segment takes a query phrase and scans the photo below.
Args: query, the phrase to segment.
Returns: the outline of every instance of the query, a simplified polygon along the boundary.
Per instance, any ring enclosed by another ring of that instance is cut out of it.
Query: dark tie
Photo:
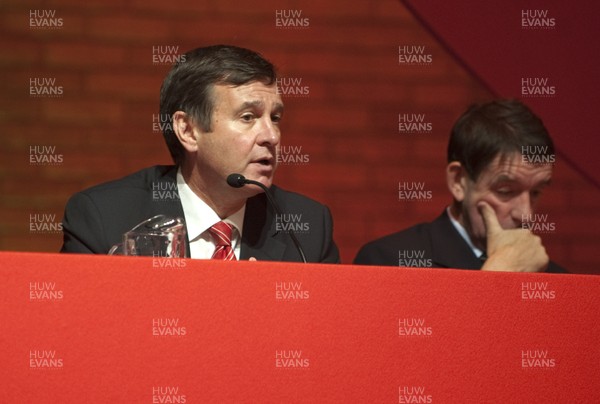
[[[226,222],[220,221],[211,227],[209,231],[215,243],[216,247],[214,252],[211,259],[228,260],[237,260],[233,250],[231,242],[232,236],[232,226]]]

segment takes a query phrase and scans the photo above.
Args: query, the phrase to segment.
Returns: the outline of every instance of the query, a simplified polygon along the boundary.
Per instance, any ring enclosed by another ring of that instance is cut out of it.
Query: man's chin
[[[273,173],[271,172],[267,174],[265,173],[254,173],[244,174],[245,178],[249,180],[255,181],[260,183],[267,188],[270,188],[272,184],[273,180]],[[254,186],[257,187],[258,189],[258,186]]]
[[[481,237],[477,237],[472,235],[470,235],[471,241],[475,247],[483,251],[487,251],[487,240],[486,236]]]
[[[263,188],[258,185],[254,184],[246,184],[243,189],[249,197],[259,194],[264,192]],[[245,179],[255,181],[261,184],[266,188],[270,188],[272,184],[272,179],[264,177],[264,176],[256,178],[249,175]]]
[[[265,191],[259,186],[254,184],[248,184],[245,186],[247,189],[247,193],[248,191],[249,196],[254,196],[263,192]]]

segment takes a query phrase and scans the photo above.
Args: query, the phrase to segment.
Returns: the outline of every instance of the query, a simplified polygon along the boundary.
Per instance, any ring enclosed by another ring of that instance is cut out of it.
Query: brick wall
[[[444,51],[397,0],[354,2],[328,0],[324,2],[262,1],[257,5],[243,6],[237,1],[92,0],[83,2],[72,0],[41,1],[9,0],[2,5],[0,65],[4,87],[1,97],[1,158],[0,245],[1,250],[56,251],[61,247],[61,234],[50,231],[32,231],[30,225],[36,218],[59,223],[67,197],[79,190],[151,165],[171,163],[161,135],[153,131],[153,118],[158,112],[158,91],[169,65],[152,63],[154,46],[174,46],[181,52],[204,44],[229,43],[258,50],[277,65],[281,76],[307,88],[303,97],[285,96],[286,110],[282,145],[301,147],[301,154],[309,156],[307,164],[283,164],[277,174],[278,185],[306,194],[331,206],[335,221],[335,236],[345,263],[350,263],[360,246],[374,238],[435,217],[450,200],[444,184],[444,163],[447,135],[454,120],[470,103],[487,99],[491,96]],[[540,206],[556,223],[556,232],[543,237],[551,256],[566,267],[580,273],[600,273],[597,245],[598,238],[600,193],[564,162],[558,161],[555,182]],[[422,182],[434,197],[428,202],[399,202],[398,182]],[[399,65],[398,46],[422,46],[431,57],[433,63],[422,66]],[[431,127],[431,132],[410,134],[399,132],[399,114],[420,114]],[[61,97],[31,97],[29,81],[33,78],[55,79],[54,86],[63,88]],[[31,147],[54,147],[52,154],[63,159],[57,164],[30,165]],[[294,28],[277,27],[276,10],[292,11],[305,26]],[[40,18],[62,22],[58,28],[30,27]]]

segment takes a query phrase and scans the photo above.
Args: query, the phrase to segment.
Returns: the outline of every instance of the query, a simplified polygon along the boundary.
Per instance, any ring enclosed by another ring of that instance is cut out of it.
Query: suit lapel
[[[266,196],[262,193],[258,195],[248,199],[244,220],[244,227],[241,243],[240,259],[248,259],[253,256],[258,260],[282,261],[287,244],[278,239],[278,233],[275,228],[275,217],[272,209],[267,203]],[[153,188],[158,183],[164,183],[168,184],[165,189],[176,189],[177,165],[167,167],[158,167],[147,185],[151,198]],[[160,214],[182,218],[185,222],[185,217],[180,198],[164,201],[152,201],[152,216]],[[189,236],[186,231],[186,257],[190,256]]]
[[[467,243],[454,227],[451,222],[445,210],[436,220],[431,223],[431,245],[434,246],[432,259],[434,266],[452,268],[475,269],[480,269],[483,263],[473,252]]]
[[[160,214],[163,214],[174,218],[179,217],[185,221],[185,217],[184,213],[177,189],[177,174],[178,166],[157,166],[153,176],[149,179],[151,183],[147,184],[152,200],[152,216]],[[175,190],[177,197],[173,197],[163,200],[155,200],[153,191],[154,189]],[[187,233],[187,225],[186,227],[186,257],[190,256],[189,236]],[[167,184],[163,187],[160,187],[160,184]]]
[[[252,256],[258,260],[277,261],[282,261],[286,247],[286,244],[276,237],[278,233],[275,228],[274,214],[272,208],[268,206],[266,196],[262,193],[247,200],[240,256],[241,259],[248,259]]]

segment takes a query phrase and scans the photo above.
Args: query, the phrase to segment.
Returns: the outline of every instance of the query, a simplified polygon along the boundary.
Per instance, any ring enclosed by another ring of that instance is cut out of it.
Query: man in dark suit
[[[447,184],[454,200],[434,222],[420,224],[371,242],[362,247],[354,260],[354,264],[457,268],[462,269],[531,272],[566,272],[563,268],[550,261],[539,237],[530,230],[546,228],[553,223],[539,223],[543,216],[533,214],[536,203],[544,188],[550,183],[555,156],[553,143],[541,120],[521,102],[514,100],[498,100],[469,108],[457,121],[451,133],[448,149]]]
[[[294,230],[309,262],[339,262],[339,253],[332,237],[332,219],[328,208],[308,198],[271,185],[277,162],[276,155],[281,136],[279,126],[283,113],[283,104],[277,91],[275,70],[272,64],[253,51],[237,47],[220,45],[196,49],[186,53],[167,75],[161,88],[160,109],[164,137],[176,165],[150,167],[119,180],[99,185],[75,194],[67,204],[63,221],[64,243],[61,252],[106,254],[113,245],[122,241],[123,234],[139,223],[158,214],[184,218],[186,226],[188,256],[196,258],[247,259],[286,261],[301,261],[301,256],[291,237]],[[256,185],[246,185],[240,188],[231,187],[225,180],[233,172],[269,187],[282,212],[274,212],[261,188]]]

